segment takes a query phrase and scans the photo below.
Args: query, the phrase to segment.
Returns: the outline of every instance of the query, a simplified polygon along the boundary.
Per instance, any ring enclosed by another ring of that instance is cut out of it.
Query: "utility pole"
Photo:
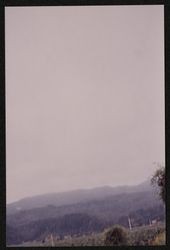
[[[51,246],[54,247],[54,243],[53,236],[51,233]]]
[[[132,227],[130,218],[128,217],[129,229],[132,230]]]

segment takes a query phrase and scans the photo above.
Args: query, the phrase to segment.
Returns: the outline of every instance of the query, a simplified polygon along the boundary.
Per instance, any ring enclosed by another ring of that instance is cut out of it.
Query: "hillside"
[[[122,194],[109,196],[105,198],[99,200],[95,200],[62,206],[57,207],[53,205],[46,206],[44,207],[31,209],[27,210],[19,211],[14,214],[7,215],[7,223],[15,225],[21,225],[31,221],[39,220],[49,218],[55,218],[60,217],[66,214],[73,213],[85,213],[97,216],[104,220],[109,222],[114,219],[124,215],[132,211],[140,209],[145,209],[157,206],[162,205],[162,202],[158,200],[158,198],[150,191],[146,192],[138,192],[132,193],[126,194],[128,193]]]
[[[68,235],[80,235],[99,232],[114,224],[119,224],[128,227],[128,217],[130,216],[133,226],[140,226],[148,223],[152,220],[164,221],[165,217],[164,207],[162,203],[158,198],[151,188],[149,190],[147,186],[139,188],[139,186],[131,191],[126,188],[126,192],[114,194],[103,197],[103,192],[101,196],[91,200],[64,205],[57,206],[55,205],[50,205],[23,210],[18,211],[14,213],[7,214],[7,244],[19,244],[24,241],[33,241],[42,239],[52,233],[61,237]],[[105,190],[101,188],[96,190],[98,191]],[[94,190],[91,191],[94,195]]]
[[[113,187],[107,186],[90,189],[75,190],[66,192],[54,193],[45,194],[31,197],[28,197],[12,203],[8,204],[7,205],[7,214],[11,214],[21,210],[26,210],[34,208],[43,207],[49,205],[60,206],[78,203],[81,202],[87,202],[93,200],[101,199],[113,195],[124,193],[140,192],[145,191],[152,190],[152,188],[149,181],[146,181],[138,185],[132,186],[123,186]]]

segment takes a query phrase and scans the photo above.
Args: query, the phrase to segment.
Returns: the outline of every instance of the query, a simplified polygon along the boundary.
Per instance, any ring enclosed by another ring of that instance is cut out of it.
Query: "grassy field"
[[[166,240],[165,239],[165,226],[162,224],[156,224],[158,225],[146,226],[145,226],[134,228],[130,231],[129,229],[128,231],[128,235],[129,241],[128,245],[132,245],[130,246],[137,245],[165,245]],[[44,242],[40,241],[26,242],[19,246],[72,246],[105,246],[105,237],[106,229],[104,232],[100,233],[94,233],[89,235],[85,235],[78,237],[77,236],[73,237],[67,237],[62,240],[55,240],[55,236],[53,240],[53,242],[50,238],[48,241]]]

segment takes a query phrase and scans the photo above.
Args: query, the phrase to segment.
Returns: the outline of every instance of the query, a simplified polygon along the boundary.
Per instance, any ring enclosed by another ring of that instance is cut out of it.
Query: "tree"
[[[152,185],[155,185],[159,187],[159,195],[163,202],[165,203],[165,167],[158,165],[159,168],[156,170],[152,178],[151,177],[151,181]]]
[[[105,239],[105,244],[106,246],[123,245],[128,245],[128,236],[127,231],[124,227],[117,225],[113,227],[106,232]]]

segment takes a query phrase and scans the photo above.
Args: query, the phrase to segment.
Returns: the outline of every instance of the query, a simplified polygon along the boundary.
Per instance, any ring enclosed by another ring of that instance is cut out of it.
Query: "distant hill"
[[[148,182],[132,187],[119,187],[115,188],[109,187],[104,187],[87,190],[80,190],[69,192],[54,194],[44,195],[31,198],[27,198],[10,205],[10,210],[12,207],[12,213],[7,212],[7,244],[19,244],[26,241],[40,240],[52,233],[62,236],[67,235],[72,235],[76,234],[81,235],[88,233],[99,232],[105,228],[115,224],[119,224],[128,227],[128,217],[130,216],[133,225],[138,226],[149,223],[149,221],[155,219],[159,221],[164,221],[165,215],[164,206],[148,183]],[[17,210],[17,206],[21,206],[21,202],[23,206],[21,210]],[[55,196],[54,200],[51,199]]]
[[[93,188],[94,189],[75,190],[66,192],[54,193],[45,194],[36,196],[30,197],[25,198],[7,205],[7,214],[15,213],[16,212],[22,210],[27,210],[29,209],[41,207],[49,205],[60,206],[90,201],[96,199],[94,200],[105,198],[109,196],[124,193],[140,192],[144,191],[153,190],[152,186],[151,186],[149,181],[146,181],[138,185],[132,186],[124,186],[112,187],[108,186]]]
[[[140,209],[145,209],[157,206],[162,205],[162,202],[151,192],[146,191],[144,192],[125,193],[109,196],[105,198],[98,200],[93,200],[86,202],[80,202],[75,204],[71,204],[57,207],[53,205],[49,205],[44,207],[35,208],[27,210],[18,211],[14,214],[7,214],[7,224],[12,225],[18,226],[26,224],[29,222],[34,221],[51,218],[56,218],[66,215],[64,214],[77,213],[84,213],[89,214],[93,216],[96,216],[102,220],[106,222],[111,222],[116,220],[122,216],[126,215],[131,212]]]

